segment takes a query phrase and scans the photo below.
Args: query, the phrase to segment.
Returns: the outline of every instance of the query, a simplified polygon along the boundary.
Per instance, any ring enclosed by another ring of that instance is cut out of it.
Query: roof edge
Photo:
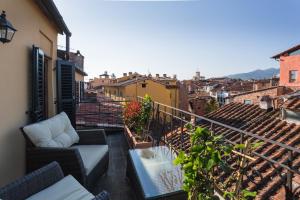
[[[35,0],[35,1],[48,18],[52,20],[58,28],[60,32],[59,33],[63,34],[63,33],[67,35],[67,36],[71,36],[72,34],[68,28],[60,13],[55,4],[53,1],[54,0]]]

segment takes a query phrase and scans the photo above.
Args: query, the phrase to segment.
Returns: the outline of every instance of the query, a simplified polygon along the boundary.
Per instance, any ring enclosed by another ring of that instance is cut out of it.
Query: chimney
[[[159,78],[159,74],[156,74],[156,78]]]
[[[123,73],[123,77],[126,77],[127,75],[127,73]]]
[[[173,76],[173,79],[177,80],[175,79],[177,79],[177,75],[175,73]]]
[[[129,72],[129,76],[133,75],[132,74],[132,72]]]
[[[259,106],[261,109],[268,110],[272,110],[273,106],[273,102],[271,97],[268,95],[264,96],[261,97]]]
[[[167,78],[167,75],[165,74],[162,75],[164,76],[162,77]]]

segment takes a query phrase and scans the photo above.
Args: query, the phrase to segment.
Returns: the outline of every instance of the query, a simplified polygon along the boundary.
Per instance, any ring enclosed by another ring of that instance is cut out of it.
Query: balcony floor
[[[123,132],[115,132],[113,133],[109,133],[107,138],[109,146],[110,153],[109,162],[109,168],[107,174],[102,176],[96,185],[93,191],[94,194],[97,194],[103,190],[109,191],[112,200],[135,200],[136,198],[134,192],[131,187],[126,177],[126,171],[127,159],[126,161],[128,150],[128,145],[124,136]]]

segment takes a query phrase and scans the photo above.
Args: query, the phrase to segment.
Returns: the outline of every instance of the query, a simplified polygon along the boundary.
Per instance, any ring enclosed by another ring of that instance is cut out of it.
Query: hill
[[[260,69],[252,71],[246,73],[242,73],[234,74],[226,76],[226,77],[236,79],[241,79],[245,80],[254,79],[258,80],[259,79],[264,79],[271,78],[275,75],[276,77],[279,73],[279,68],[267,68],[269,69],[262,70]]]

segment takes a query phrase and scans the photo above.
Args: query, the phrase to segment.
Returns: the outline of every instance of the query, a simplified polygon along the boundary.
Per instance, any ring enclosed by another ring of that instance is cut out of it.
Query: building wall
[[[7,18],[18,31],[11,42],[6,44],[0,44],[0,58],[1,62],[0,85],[0,94],[1,92],[0,104],[0,187],[12,180],[24,174],[25,170],[25,149],[24,140],[19,128],[25,125],[29,122],[29,118],[26,112],[30,110],[31,100],[31,84],[30,80],[31,76],[31,57],[32,44],[42,48],[46,55],[50,57],[48,72],[49,76],[48,80],[49,102],[49,116],[55,114],[55,107],[54,103],[56,96],[55,74],[54,67],[56,60],[57,31],[55,27],[42,12],[33,0],[2,0],[0,3],[1,10],[5,10],[7,14]]]
[[[259,105],[260,101],[260,98],[263,96],[269,95],[271,97],[275,97],[279,95],[282,95],[286,93],[283,87],[276,87],[268,89],[267,89],[254,92],[246,93],[242,95],[238,95],[238,96],[232,98],[232,102],[244,103],[245,100],[251,100],[253,105]]]
[[[97,78],[95,77],[94,79],[90,80],[91,88],[94,88],[110,84],[112,80],[112,79],[108,77],[109,78],[101,77]]]
[[[75,81],[84,81],[84,77],[81,73],[75,72]]]
[[[164,104],[175,107],[179,108],[179,89],[177,88],[168,88],[164,85],[151,80],[145,80],[145,82],[141,82],[135,83],[125,86],[114,87],[112,86],[105,86],[105,95],[110,97],[114,99],[120,100],[120,97],[126,98],[127,100],[136,99],[137,96],[142,96],[142,97],[146,94],[150,95],[153,100],[161,103]],[[143,87],[143,84],[146,84],[146,87]]]
[[[292,56],[281,56],[280,59],[280,86],[287,86],[292,87],[296,89],[300,89],[300,55],[294,55]],[[298,70],[298,74],[297,79],[295,82],[291,83],[289,81],[289,71],[291,70]]]
[[[206,108],[207,102],[211,99],[206,99],[196,98],[194,99],[190,99],[189,102],[190,106],[190,110],[189,111],[195,114],[202,116],[206,114]]]

